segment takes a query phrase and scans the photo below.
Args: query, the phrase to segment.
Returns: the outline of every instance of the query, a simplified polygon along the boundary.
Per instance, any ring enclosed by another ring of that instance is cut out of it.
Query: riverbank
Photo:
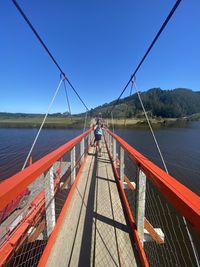
[[[43,118],[41,116],[40,118],[36,117],[28,117],[20,118],[22,117],[10,118],[4,118],[0,117],[0,128],[39,128],[42,122]],[[78,117],[73,117],[69,118],[63,117],[48,117],[43,127],[44,128],[50,128],[54,129],[59,128],[59,129],[70,128],[82,128],[84,124],[84,118]]]
[[[187,119],[183,118],[151,118],[150,120],[151,124],[154,128],[181,127],[183,127],[187,125],[189,121]],[[113,119],[113,121],[115,128],[144,128],[148,127],[148,124],[145,118],[141,119],[136,118],[133,118],[129,119]],[[108,125],[112,126],[112,120],[110,119],[106,121],[108,121]]]
[[[73,116],[71,117],[48,117],[44,125],[44,128],[53,129],[59,129],[76,128],[78,129],[83,128],[85,118],[81,117]],[[0,117],[0,128],[39,128],[42,122],[43,118],[41,117],[24,117],[8,118]],[[172,118],[154,118],[150,120],[154,128],[167,127],[180,127],[185,126],[188,122],[188,120],[184,118],[180,119]],[[139,128],[148,126],[145,118],[141,118],[117,119],[114,118],[113,121],[115,127],[120,128]],[[112,119],[104,119],[105,123],[112,127]],[[86,128],[90,126],[90,118],[87,122]]]

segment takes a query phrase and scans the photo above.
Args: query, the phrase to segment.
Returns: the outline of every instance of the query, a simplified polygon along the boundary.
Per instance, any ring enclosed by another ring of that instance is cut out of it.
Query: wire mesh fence
[[[73,183],[72,174],[74,171],[75,175],[78,173],[91,141],[91,137],[89,133],[73,146],[75,147],[71,150],[71,149],[65,153],[41,174],[31,183],[30,183],[19,201],[13,209],[9,214],[8,209],[8,205],[0,211],[0,218],[2,218],[0,225],[0,263],[4,266],[37,266],[39,260],[54,228],[65,203],[71,187]],[[72,169],[72,160],[71,158],[73,149],[75,152],[74,157],[75,163]]]
[[[198,260],[195,255],[184,219],[158,190],[148,177],[146,177],[146,186],[145,199],[137,199],[138,182],[139,168],[138,164],[135,162],[125,152],[124,171],[124,178],[123,187],[129,203],[130,208],[137,225],[137,215],[138,201],[145,202],[144,232],[144,236],[142,241],[150,266],[198,266]],[[116,166],[119,174],[120,172],[120,144],[117,142],[116,149],[116,153],[117,157]],[[109,139],[107,138],[110,150],[113,156],[113,138]],[[192,230],[192,237],[197,240],[195,235],[199,235]],[[198,251],[195,252],[198,258]]]

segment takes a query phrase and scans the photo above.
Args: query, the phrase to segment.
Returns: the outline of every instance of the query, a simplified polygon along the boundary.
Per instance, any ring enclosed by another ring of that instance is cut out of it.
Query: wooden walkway
[[[91,148],[81,175],[73,196],[67,213],[64,219],[47,263],[47,266],[105,266],[137,266],[133,249],[133,245],[130,239],[129,232],[119,196],[117,186],[114,177],[111,164],[106,151],[105,144],[103,144],[101,157],[95,155],[95,147]]]

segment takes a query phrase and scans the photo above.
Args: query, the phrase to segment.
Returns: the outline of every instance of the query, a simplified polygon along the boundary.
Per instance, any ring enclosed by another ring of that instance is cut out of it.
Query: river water
[[[191,122],[187,127],[181,128],[164,128],[155,130],[155,134],[156,136],[168,168],[171,175],[172,175],[189,188],[196,193],[200,195],[200,122]],[[21,169],[38,129],[0,129],[0,181],[14,174]],[[33,161],[35,161],[82,132],[82,130],[76,129],[43,129],[33,152]],[[150,132],[148,129],[117,129],[116,133],[126,140],[129,143],[146,156],[161,167],[162,165],[159,155]]]
[[[6,179],[17,172],[21,170],[34,139],[37,133],[38,129],[12,129],[6,128],[8,129],[0,129],[0,180]],[[74,137],[82,133],[82,130],[76,129],[72,129],[68,130],[64,129],[43,129],[39,137],[32,154],[33,162],[39,159],[43,156],[65,143]]]
[[[164,128],[155,130],[155,135],[166,163],[168,169],[170,174],[193,191],[194,192],[200,195],[200,122],[190,122],[187,127],[181,128]],[[117,129],[116,133],[126,140],[130,144],[156,164],[163,168],[159,155],[151,134],[148,129]]]
[[[155,130],[155,134],[170,174],[197,194],[200,195],[200,122],[193,122],[182,128],[164,128]],[[32,143],[34,138],[37,133],[38,129],[8,129],[0,128],[0,180],[4,180],[14,174],[21,169]],[[148,129],[142,128],[138,129],[116,129],[116,133],[155,163],[162,167],[162,163],[150,132]],[[82,130],[76,129],[43,129],[32,154],[34,162],[35,161],[82,132]],[[182,265],[182,263],[173,266],[188,266],[187,261],[186,264]],[[195,240],[198,251],[199,249],[199,244],[198,240]],[[169,265],[160,265],[164,267]],[[162,250],[160,254],[162,257]]]

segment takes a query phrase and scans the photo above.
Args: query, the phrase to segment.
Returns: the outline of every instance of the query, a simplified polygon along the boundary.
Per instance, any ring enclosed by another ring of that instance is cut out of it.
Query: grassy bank
[[[39,128],[42,122],[43,118],[41,117],[15,117],[17,118],[0,117],[0,128]],[[70,118],[62,117],[48,117],[44,125],[44,128],[50,128],[54,129],[58,128],[82,128],[84,125],[84,118],[74,116]],[[138,118],[118,119],[114,118],[114,122],[115,128],[135,128],[146,127],[148,126],[145,118]],[[187,119],[174,119],[155,118],[150,120],[154,128],[163,127],[176,127],[183,126],[187,123]],[[105,123],[112,128],[112,121],[109,117],[109,119],[104,119]],[[86,126],[89,127],[90,125],[90,121],[89,119]]]
[[[18,118],[4,118],[0,117],[0,128],[39,128],[42,122],[43,118],[34,117]],[[44,125],[44,128],[82,128],[84,123],[84,119],[80,117],[65,118],[63,117],[48,117]]]
[[[148,125],[146,119],[132,118],[130,119],[115,119],[113,120],[115,127],[120,128],[124,128],[122,127],[128,128],[132,128],[147,127]],[[151,124],[155,127],[169,127],[173,126],[180,125],[180,123],[177,119],[173,118],[168,118],[166,119],[162,118],[158,118],[156,119],[150,119]],[[112,120],[110,119],[108,119],[108,125],[112,125]]]

